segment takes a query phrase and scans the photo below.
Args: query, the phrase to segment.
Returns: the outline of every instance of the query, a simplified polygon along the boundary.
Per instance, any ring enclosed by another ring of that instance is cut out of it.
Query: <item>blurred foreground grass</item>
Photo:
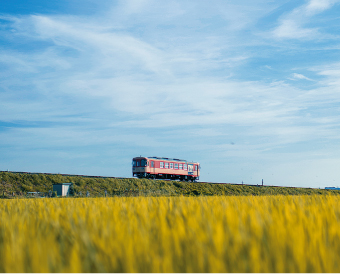
[[[0,200],[0,272],[340,272],[340,197],[336,195],[284,196],[271,196],[154,197],[75,198],[59,199],[22,199]]]

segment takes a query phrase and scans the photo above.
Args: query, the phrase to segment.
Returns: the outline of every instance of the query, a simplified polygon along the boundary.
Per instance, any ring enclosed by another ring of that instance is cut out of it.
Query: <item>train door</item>
[[[193,165],[192,164],[188,164],[188,175],[193,175]]]
[[[150,161],[150,169],[152,174],[155,174],[155,161]]]

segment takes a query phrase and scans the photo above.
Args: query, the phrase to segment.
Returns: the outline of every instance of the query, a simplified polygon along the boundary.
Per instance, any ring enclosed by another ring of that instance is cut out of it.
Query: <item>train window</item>
[[[167,162],[165,162],[165,168],[168,169],[169,167],[169,163]]]
[[[160,162],[160,168],[164,168],[164,162]]]
[[[139,161],[137,161],[136,164],[137,168],[139,165]]]
[[[187,170],[187,164],[184,164],[183,167],[184,170]]]
[[[176,162],[174,165],[175,169],[178,169],[178,164]]]
[[[147,161],[144,159],[142,159],[141,162],[141,167],[143,167],[147,166]]]
[[[151,161],[151,167],[154,168],[154,161]]]
[[[193,170],[197,171],[197,165],[195,165],[195,169]]]
[[[183,164],[179,164],[179,169],[182,170],[183,168]]]
[[[170,163],[170,169],[173,169],[173,163]]]
[[[134,159],[133,161],[133,165],[135,168],[136,164],[136,161]]]

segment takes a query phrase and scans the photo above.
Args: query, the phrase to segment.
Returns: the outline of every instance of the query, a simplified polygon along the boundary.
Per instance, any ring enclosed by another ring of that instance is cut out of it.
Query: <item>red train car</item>
[[[170,179],[174,180],[178,179],[182,181],[195,181],[199,179],[200,171],[200,164],[196,162],[189,162],[185,160],[175,159],[170,158],[152,157],[134,157],[132,164],[132,172],[134,177],[143,178],[166,179]]]

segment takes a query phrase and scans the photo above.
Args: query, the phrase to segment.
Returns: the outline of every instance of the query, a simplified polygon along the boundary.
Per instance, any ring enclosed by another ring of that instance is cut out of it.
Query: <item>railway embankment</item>
[[[248,185],[239,185],[224,183],[219,184],[215,183],[195,183],[146,179],[124,178],[104,177],[69,175],[38,173],[8,172],[0,172],[0,198],[18,198],[30,196],[42,196],[49,197],[52,193],[53,184],[68,183],[73,183],[69,193],[75,197],[134,196],[197,196],[202,195],[206,196],[223,195],[304,195],[340,194],[338,190],[331,190],[306,188],[283,187]],[[35,192],[38,195],[30,195]]]

